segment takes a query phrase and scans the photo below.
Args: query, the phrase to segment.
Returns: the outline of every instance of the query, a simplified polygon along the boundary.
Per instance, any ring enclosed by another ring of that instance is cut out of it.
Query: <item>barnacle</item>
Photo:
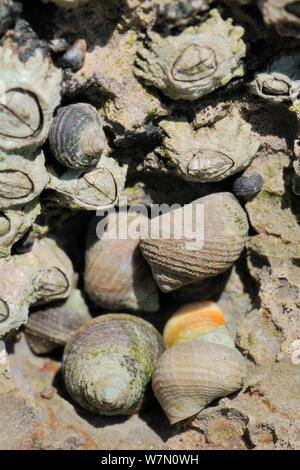
[[[139,49],[135,63],[135,74],[142,79],[148,85],[154,86],[162,90],[164,94],[175,100],[183,99],[194,100],[203,96],[228,83],[232,78],[241,76],[245,73],[242,59],[246,53],[246,46],[241,38],[244,32],[243,28],[239,26],[233,26],[231,19],[224,21],[217,10],[215,9],[210,11],[208,19],[197,27],[188,27],[180,35],[163,37],[153,31],[148,33],[144,46]]]

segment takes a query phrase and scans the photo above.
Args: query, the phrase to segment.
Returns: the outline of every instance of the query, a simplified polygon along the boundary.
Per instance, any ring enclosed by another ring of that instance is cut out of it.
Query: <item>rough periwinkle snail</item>
[[[171,424],[173,424],[192,416],[199,412],[215,399],[228,395],[242,388],[247,374],[247,366],[246,361],[240,352],[236,349],[225,326],[220,326],[210,331],[199,335],[194,340],[175,344],[163,353],[156,366],[153,374],[152,385],[155,396],[161,405]]]
[[[106,138],[103,129],[100,117],[97,111],[92,105],[85,103],[76,103],[59,109],[51,127],[49,137],[50,145],[54,156],[61,164],[69,168],[76,169],[88,169],[97,165],[106,144]]]
[[[133,414],[139,406],[143,397],[146,385],[151,378],[154,367],[164,348],[161,336],[151,324],[135,316],[123,314],[106,314],[98,317],[84,324],[75,334],[66,346],[63,357],[63,366],[62,370],[66,388],[73,399],[84,408],[96,414],[112,415],[121,414]]]
[[[98,217],[92,220],[88,233],[85,274],[85,289],[91,300],[104,309],[117,312],[122,310],[153,312],[158,311],[159,305],[158,288],[152,276],[149,266],[144,259],[139,248],[139,237],[131,237],[127,230],[131,223],[135,223],[136,218],[125,213],[110,213],[102,222]],[[96,222],[103,227],[107,225],[107,230],[96,235]],[[145,223],[149,220],[145,217],[141,217],[137,223]],[[117,236],[117,232],[124,235],[121,239]]]
[[[25,327],[25,334],[27,342],[33,351],[38,354],[43,354],[48,353],[57,348],[63,347],[82,324],[91,319],[88,308],[81,294],[80,290],[74,289],[66,300],[53,303],[30,313],[28,321]]]
[[[174,344],[192,340],[201,334],[209,331],[225,324],[225,319],[223,313],[217,304],[211,301],[203,301],[186,304],[175,312],[165,325],[163,335],[166,347],[168,348]]]
[[[228,83],[232,78],[241,76],[245,73],[242,59],[246,53],[246,46],[241,38],[244,32],[243,28],[239,26],[233,26],[231,18],[224,21],[217,10],[213,9],[209,13],[209,18],[198,26],[189,27],[180,34],[175,36],[171,35],[164,37],[153,31],[148,32],[144,47],[139,49],[135,64],[135,74],[142,79],[148,85],[157,87],[166,95],[175,100],[195,100]]]
[[[87,48],[86,41],[82,39],[78,39],[69,47],[67,49],[64,53],[58,60],[58,65],[63,68],[70,68],[74,72],[79,70],[83,65],[85,60],[86,52]]]
[[[143,255],[150,265],[154,277],[162,291],[169,292],[178,288],[209,277],[217,275],[227,270],[240,255],[244,247],[248,231],[248,223],[246,214],[235,197],[229,193],[217,193],[200,198],[185,206],[150,220],[150,229],[147,237],[143,237],[140,244]]]
[[[257,173],[254,173],[248,176],[242,176],[236,179],[233,184],[233,191],[236,196],[241,197],[246,197],[251,196],[257,193],[262,189],[263,185],[263,179],[261,175]]]

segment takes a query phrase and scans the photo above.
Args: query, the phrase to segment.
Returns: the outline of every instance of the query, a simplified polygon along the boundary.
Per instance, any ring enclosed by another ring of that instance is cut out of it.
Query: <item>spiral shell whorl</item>
[[[225,327],[222,326],[193,340],[174,345],[163,353],[156,366],[153,376],[152,385],[154,393],[172,424],[192,416],[200,411],[207,405],[214,400],[232,393],[242,387],[247,371],[246,362],[240,352],[235,349],[233,342],[227,333]]]
[[[63,364],[63,373],[66,386],[72,398],[84,408],[98,414],[112,415],[117,414],[129,414],[134,412],[143,396],[146,384],[150,379],[156,361],[163,350],[163,342],[158,332],[148,323],[134,316],[122,314],[108,314],[96,318],[81,327],[67,345],[64,353]]]
[[[202,279],[222,273],[232,265],[240,255],[244,247],[248,230],[247,216],[233,195],[229,193],[217,193],[199,199],[191,203],[195,208],[197,204],[204,204],[204,242],[202,247],[198,249],[187,249],[187,244],[184,238],[179,240],[161,238],[151,230],[151,237],[141,239],[141,247],[143,255],[151,266],[154,277],[162,291],[168,292]],[[164,213],[161,219],[169,215]],[[184,206],[184,212],[188,206]],[[190,220],[191,226],[194,221]]]
[[[57,115],[54,119],[49,136],[51,148],[56,159],[63,165],[69,168],[78,169],[85,169],[90,168],[96,165],[106,144],[106,140],[99,115],[94,107],[85,103],[79,103],[60,108]]]

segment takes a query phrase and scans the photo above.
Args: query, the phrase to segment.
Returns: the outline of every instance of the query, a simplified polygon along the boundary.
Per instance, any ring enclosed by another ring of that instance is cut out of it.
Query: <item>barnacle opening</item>
[[[8,319],[9,315],[9,308],[7,303],[1,299],[0,300],[0,323],[6,321]]]
[[[205,178],[207,181],[222,175],[231,169],[234,165],[234,160],[224,153],[216,150],[204,149],[196,152],[189,162],[187,166],[187,171],[190,176],[194,177],[198,177]]]
[[[27,197],[34,189],[34,184],[30,177],[24,172],[19,170],[9,169],[0,170],[0,197],[7,199],[19,199]]]
[[[30,139],[36,136],[41,130],[43,126],[43,113],[38,99],[35,94],[28,90],[21,88],[13,88],[6,91],[4,95],[2,95],[0,105],[0,135],[11,138],[18,139]],[[17,103],[13,103],[15,99]]]
[[[37,291],[38,297],[47,300],[50,298],[58,296],[63,294],[68,291],[70,285],[67,277],[65,273],[59,268],[54,266],[54,267],[49,268],[41,271],[39,275],[38,280],[35,287]]]
[[[173,64],[171,71],[174,80],[184,82],[193,82],[201,80],[210,76],[217,70],[217,63],[215,51],[208,46],[196,44],[191,44],[182,51]]]

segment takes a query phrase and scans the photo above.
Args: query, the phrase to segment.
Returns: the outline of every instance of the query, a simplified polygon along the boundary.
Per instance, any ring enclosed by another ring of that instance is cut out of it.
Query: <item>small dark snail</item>
[[[83,65],[85,60],[86,52],[87,48],[86,41],[82,39],[77,39],[67,50],[58,60],[58,65],[63,68],[70,68],[74,72],[79,70]]]
[[[98,317],[84,324],[75,334],[67,344],[64,352],[62,372],[67,389],[73,399],[84,408],[97,414],[111,415],[122,414],[133,414],[139,406],[143,397],[146,385],[151,378],[154,367],[164,348],[161,336],[151,324],[135,316],[123,314],[106,314]]]
[[[85,103],[79,103],[63,107],[59,109],[51,127],[49,136],[50,146],[55,157],[60,163],[66,167],[74,169],[88,169],[97,165],[106,144],[106,139],[99,114],[93,106]]]
[[[247,176],[242,176],[236,179],[234,183],[233,184],[233,191],[236,196],[243,197],[251,196],[257,193],[262,189],[263,185],[263,179],[261,175],[256,173],[251,174],[253,175]]]

